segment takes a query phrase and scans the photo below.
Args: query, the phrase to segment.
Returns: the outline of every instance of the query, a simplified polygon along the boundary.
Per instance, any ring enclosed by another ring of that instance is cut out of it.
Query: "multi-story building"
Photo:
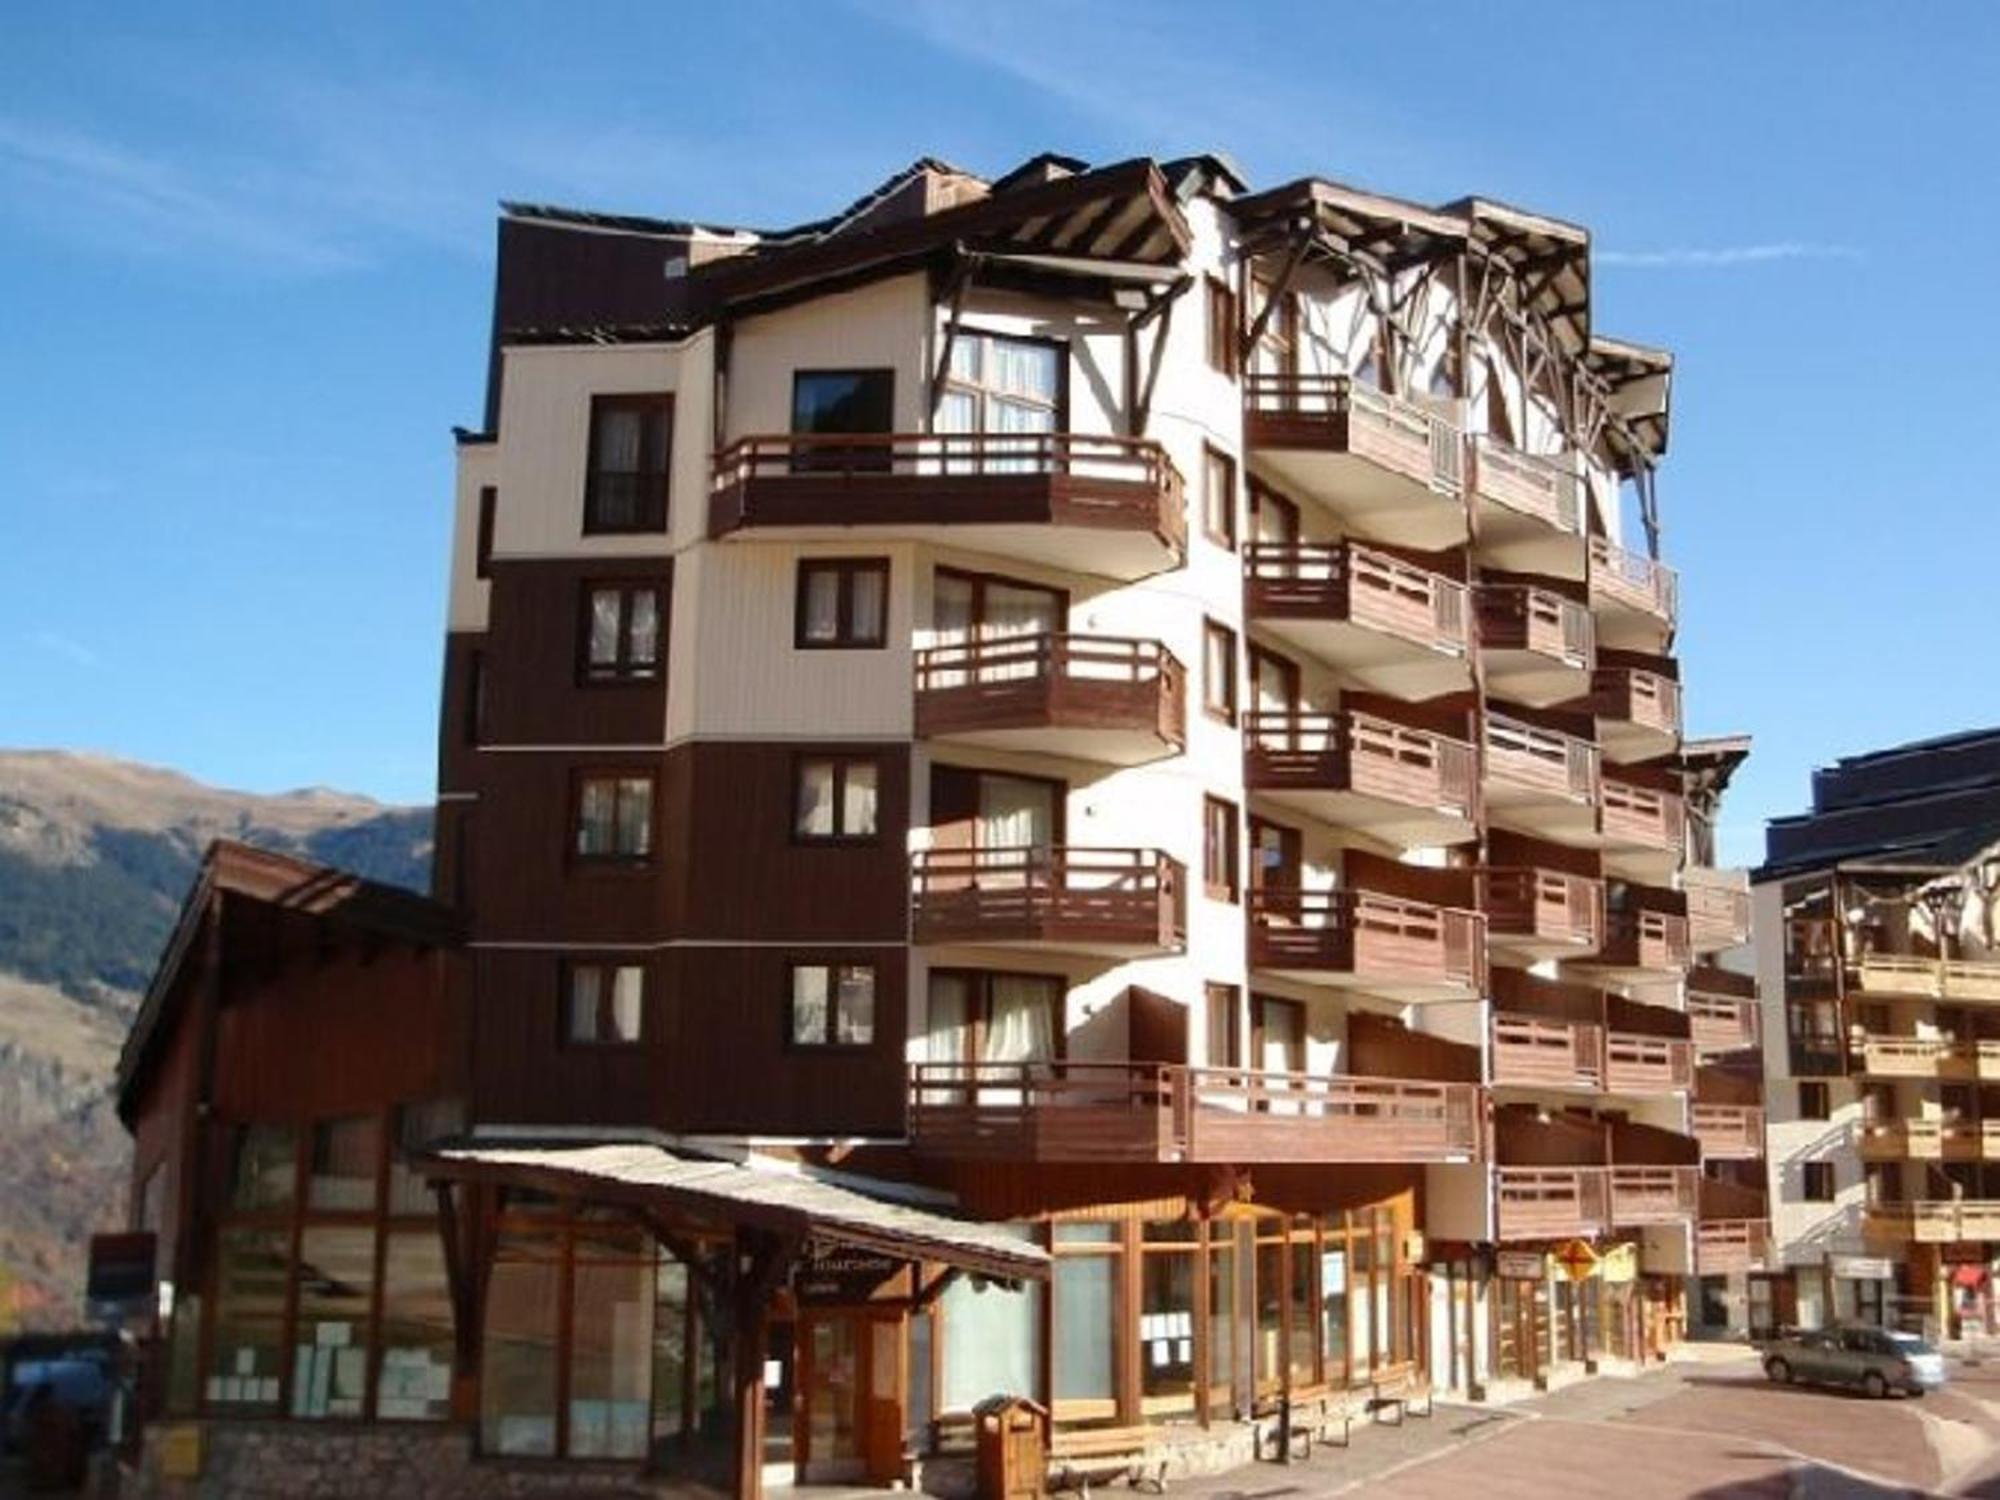
[[[434,921],[455,920],[433,1042],[343,1035],[351,1049],[406,1047],[391,1089],[345,1052],[353,1160],[380,1161],[383,1236],[404,1177],[438,1181],[447,1233],[437,1296],[450,1368],[389,1341],[411,1314],[367,1277],[333,1386],[351,1415],[457,1417],[485,1456],[683,1460],[726,1431],[740,1485],[767,1459],[802,1477],[895,1477],[996,1391],[1045,1401],[1060,1449],[1249,1456],[1259,1425],[1445,1390],[1491,1395],[1662,1352],[1680,1333],[1687,1277],[1746,1272],[1760,1224],[1717,1163],[1760,1156],[1755,1079],[1706,1061],[1755,1042],[1745,988],[1700,961],[1745,939],[1743,890],[1708,869],[1713,804],[1743,743],[1682,744],[1674,575],[1659,559],[1654,475],[1667,443],[1669,356],[1595,332],[1585,230],[1481,198],[1430,208],[1313,179],[1256,193],[1220,158],[1089,166],[1044,155],[990,182],[926,159],[831,219],[776,233],[511,205],[502,217],[487,420],[461,437],[443,705]],[[320,1414],[306,1293],[270,1281],[251,1320],[242,1255],[203,1244],[262,1225],[226,1182],[181,1215],[184,1411]],[[301,1089],[277,1123],[145,1083],[174,1028],[148,1020],[128,1061],[124,1100],[151,1161],[199,1149],[151,1120],[181,1108],[185,1131],[235,1131],[239,1185],[265,1123],[297,1246],[322,1233],[312,1195],[346,1140],[324,1090]],[[854,1197],[777,1228],[742,1208],[777,1180]],[[854,1239],[862,1204],[888,1201],[903,1238]],[[888,1257],[871,1280],[819,1256],[824,1242]],[[236,1068],[310,1065],[272,1042]],[[169,957],[151,1018],[185,981]]]
[[[1850,757],[1814,773],[1811,811],[1771,822],[1755,889],[1760,971],[1771,1043],[1765,1055],[1771,1098],[1771,1184],[1781,1265],[1756,1296],[1765,1321],[1817,1326],[1839,1320],[1895,1321],[1950,1336],[1990,1329],[1994,1320],[1993,1278],[2000,1229],[2000,989],[2000,731],[1985,730]]]

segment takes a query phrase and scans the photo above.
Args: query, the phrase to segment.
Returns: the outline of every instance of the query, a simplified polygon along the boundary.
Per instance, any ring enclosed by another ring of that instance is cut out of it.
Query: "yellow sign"
[[[158,1445],[159,1471],[162,1478],[170,1480],[195,1480],[201,1478],[203,1457],[202,1429],[196,1424],[176,1424],[162,1428]]]
[[[1639,1268],[1638,1246],[1628,1241],[1608,1249],[1601,1257],[1601,1278],[1608,1283],[1619,1284],[1635,1282],[1638,1278]]]
[[[1599,1266],[1599,1257],[1589,1244],[1581,1240],[1574,1239],[1565,1242],[1552,1252],[1551,1259],[1556,1262],[1573,1282],[1583,1281],[1595,1274]]]

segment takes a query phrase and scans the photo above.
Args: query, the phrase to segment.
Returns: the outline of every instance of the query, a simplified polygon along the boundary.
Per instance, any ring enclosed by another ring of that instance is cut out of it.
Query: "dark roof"
[[[640,215],[611,213],[554,205],[503,200],[500,205],[503,214],[510,218],[538,220],[554,224],[612,232],[675,238],[704,234],[735,238],[750,235],[762,237],[765,231],[682,220],[672,220]]]
[[[612,324],[569,327],[504,329],[501,334],[502,344],[525,346],[593,344],[600,345],[667,343],[681,341],[692,329],[688,323],[653,323],[649,324]]]

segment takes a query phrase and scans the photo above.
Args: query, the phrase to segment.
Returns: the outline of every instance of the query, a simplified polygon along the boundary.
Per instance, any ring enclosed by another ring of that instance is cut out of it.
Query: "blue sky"
[[[1678,352],[1674,437],[1661,488],[1668,556],[1685,574],[1684,662],[1694,731],[1752,731],[1759,746],[1731,804],[1730,852],[1754,854],[1761,818],[1802,803],[1809,767],[1842,753],[2000,719],[1992,655],[1997,304],[1982,286],[2000,226],[1992,179],[2000,10],[1968,4],[1369,6],[1088,5],[566,5],[26,7],[12,13],[0,59],[0,744],[102,748],[253,789],[329,784],[408,801],[431,793],[453,423],[478,419],[495,201],[505,196],[759,224],[817,216],[919,153],[994,172],[1043,147],[1100,160],[1224,147],[1263,185],[1314,171],[1421,200],[1479,192],[1587,223],[1598,245],[1597,327]]]

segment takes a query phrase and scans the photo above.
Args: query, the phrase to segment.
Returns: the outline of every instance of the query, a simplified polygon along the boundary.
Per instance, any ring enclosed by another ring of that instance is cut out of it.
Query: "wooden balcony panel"
[[[1352,541],[1333,542],[1250,542],[1244,549],[1246,617],[1320,659],[1345,670],[1366,687],[1418,700],[1469,685],[1469,589],[1462,583]]]
[[[1627,649],[1659,651],[1671,640],[1677,623],[1677,579],[1673,569],[1645,555],[1621,548],[1602,536],[1592,536],[1589,545],[1589,593],[1605,643]]]
[[[1485,727],[1482,792],[1492,822],[1532,836],[1586,848],[1598,842],[1601,766],[1597,748],[1584,740],[1495,713],[1487,716]]]
[[[1594,1236],[1608,1229],[1612,1222],[1607,1168],[1600,1167],[1522,1167],[1501,1165],[1495,1169],[1499,1240],[1510,1241]]]
[[[1607,861],[1616,871],[1650,883],[1665,883],[1678,866],[1685,845],[1686,809],[1681,795],[1629,781],[1608,770],[1603,774],[1599,821],[1600,843],[1607,853]]]
[[[915,733],[921,739],[949,738],[996,748],[1053,754],[1130,766],[1181,752],[1186,740],[1186,672],[1177,658],[1157,642],[1082,635],[1039,634],[954,644],[920,651],[915,656]]]
[[[1619,1227],[1692,1220],[1697,1215],[1700,1172],[1695,1166],[1612,1165],[1608,1170],[1611,1222]]]
[[[1193,1068],[1185,1072],[1191,1097],[1189,1160],[1220,1163],[1244,1161],[1332,1163],[1411,1162],[1467,1160],[1483,1154],[1483,1113],[1478,1085],[1351,1076],[1327,1076],[1240,1069]]]
[[[1720,870],[1704,866],[1691,866],[1683,872],[1683,889],[1687,899],[1690,940],[1696,952],[1711,953],[1748,943],[1751,933],[1751,900],[1746,873],[1740,870]]]
[[[1185,946],[1185,872],[1179,862],[1157,850],[1068,848],[933,850],[913,856],[913,929],[916,942],[1034,946],[1111,957],[1138,957],[1182,951]]]
[[[1696,1257],[1698,1274],[1706,1276],[1752,1271],[1768,1263],[1771,1253],[1770,1227],[1768,1219],[1747,1220],[1703,1221],[1697,1225]]]
[[[1929,1127],[1935,1137],[1938,1158],[1948,1161],[1974,1162],[2000,1159],[2000,1120],[1952,1120],[1911,1122]]]
[[[1410,1001],[1472,999],[1483,993],[1486,972],[1484,921],[1477,913],[1355,890],[1299,890],[1264,888],[1250,892],[1250,966],[1321,984]]]
[[[1870,1204],[1864,1215],[1864,1231],[1868,1236],[1891,1241],[1945,1244],[2000,1239],[2000,1200],[1964,1199]]]
[[[1496,1010],[1492,1018],[1492,1079],[1498,1085],[1538,1088],[1577,1089],[1600,1093],[1604,1085],[1604,1038],[1602,1028],[1586,1023],[1560,1021]]]
[[[1671,752],[1679,743],[1682,730],[1681,688],[1679,682],[1663,674],[1627,667],[1598,667],[1593,671],[1587,709],[1599,720],[1599,740],[1616,759],[1629,762],[1647,760]]]
[[[1761,1038],[1761,1023],[1757,1003],[1753,1000],[1703,994],[1693,990],[1691,979],[1687,1002],[1692,1040],[1699,1054],[1706,1055],[1745,1050],[1758,1046]]]
[[[1587,693],[1596,658],[1595,628],[1588,607],[1553,590],[1511,583],[1484,583],[1475,591],[1480,649],[1490,687],[1515,701],[1543,708]]]
[[[1606,1088],[1608,1092],[1645,1094],[1686,1091],[1693,1084],[1693,1049],[1691,1043],[1683,1039],[1609,1030],[1605,1036]]]
[[[1590,954],[1598,950],[1604,936],[1604,894],[1602,881],[1562,871],[1537,868],[1488,868],[1479,874],[1480,905],[1487,917],[1489,935],[1495,946],[1537,957]]]
[[[1641,908],[1607,912],[1605,936],[1595,963],[1598,968],[1643,973],[1673,973],[1687,969],[1692,961],[1688,919],[1676,913]]]
[[[1979,1001],[2000,1002],[2000,960],[1948,960],[1944,963],[1941,983],[1944,998],[1956,1001]]]
[[[1364,713],[1346,711],[1330,714],[1255,712],[1244,715],[1246,786],[1319,817],[1364,830],[1405,845],[1460,842],[1476,834],[1476,756],[1472,745]]]
[[[1700,1142],[1704,1158],[1719,1160],[1748,1160],[1761,1158],[1764,1150],[1764,1113],[1762,1109],[1750,1106],[1696,1103],[1692,1107],[1694,1134]]]
[[[1866,1076],[1882,1078],[1936,1078],[1966,1063],[1952,1043],[1943,1039],[1870,1035],[1859,1036],[1853,1049],[1860,1071]]]
[[[1480,502],[1514,517],[1530,520],[1555,531],[1571,535],[1580,533],[1582,521],[1582,486],[1572,462],[1528,453],[1483,433],[1474,438],[1474,491]]]
[[[1938,998],[1942,995],[1944,978],[1943,965],[1939,959],[1910,955],[1869,953],[1863,955],[1854,968],[1854,974],[1863,993],[1922,998]]]
[[[1943,1160],[1944,1152],[1941,1123],[1933,1119],[1905,1119],[1863,1123],[1859,1130],[1857,1143],[1859,1154],[1865,1160],[1903,1160],[1926,1161]]]
[[[959,541],[970,527],[980,548],[1067,569],[1122,579],[1141,578],[1179,565],[1185,556],[1186,520],[1182,478],[1163,448],[1152,440],[1064,433],[1000,434],[784,434],[743,437],[716,455],[708,518],[711,537],[777,529],[811,535],[877,527]]]

